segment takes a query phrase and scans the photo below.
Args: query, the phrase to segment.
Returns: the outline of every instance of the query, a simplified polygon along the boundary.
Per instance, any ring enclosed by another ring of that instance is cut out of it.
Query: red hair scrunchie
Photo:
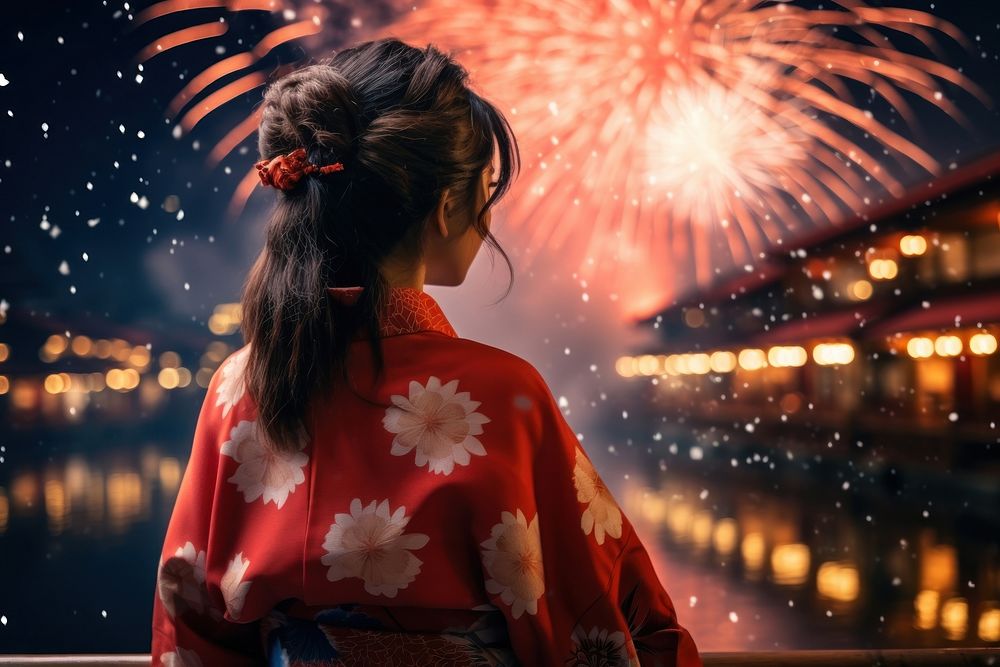
[[[326,174],[344,170],[344,164],[340,162],[322,166],[316,165],[308,162],[306,150],[300,147],[285,155],[280,155],[268,160],[259,160],[255,165],[262,185],[274,187],[285,191],[293,189],[304,176],[313,173]]]

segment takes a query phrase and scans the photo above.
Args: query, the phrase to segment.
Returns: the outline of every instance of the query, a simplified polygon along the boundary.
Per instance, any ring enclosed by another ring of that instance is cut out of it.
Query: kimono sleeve
[[[501,519],[506,528],[494,527],[492,543],[486,545],[515,551],[510,562],[504,563],[499,554],[484,559],[491,576],[486,591],[500,594],[514,651],[525,664],[584,664],[699,667],[703,664],[691,635],[679,624],[672,601],[656,576],[649,555],[579,443],[541,376],[534,370],[537,406],[531,487],[534,499]]]
[[[219,469],[219,432],[221,428],[221,409],[215,405],[216,389],[219,378],[218,371],[211,381],[197,421],[190,458],[181,483],[166,533],[157,570],[152,619],[151,666],[236,666],[265,664],[265,656],[259,634],[259,619],[250,623],[236,623],[225,618],[226,604],[221,590],[226,572],[221,573],[217,562],[221,555],[214,552],[212,544],[213,528],[221,518],[214,516],[215,500]]]

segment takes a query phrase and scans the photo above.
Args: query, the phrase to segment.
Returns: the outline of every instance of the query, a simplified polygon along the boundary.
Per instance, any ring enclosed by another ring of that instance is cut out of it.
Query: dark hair
[[[350,386],[346,361],[350,343],[363,326],[371,343],[378,377],[384,364],[379,335],[379,319],[390,293],[378,263],[394,251],[417,260],[423,231],[445,188],[457,193],[463,210],[473,210],[480,176],[499,148],[498,185],[473,221],[477,233],[504,258],[513,282],[511,262],[487,227],[485,218],[493,204],[507,192],[520,161],[516,140],[504,114],[469,88],[467,70],[432,45],[417,49],[393,37],[361,43],[281,77],[265,90],[259,132],[259,154],[266,160],[304,146],[310,162],[321,165],[342,161],[346,170],[322,176],[307,176],[295,189],[279,192],[267,226],[265,244],[247,277],[241,296],[243,337],[250,346],[245,378],[247,390],[256,405],[259,429],[270,447],[284,452],[297,450],[312,397],[331,389],[337,369]],[[332,301],[326,287],[364,286],[359,302],[347,308]]]

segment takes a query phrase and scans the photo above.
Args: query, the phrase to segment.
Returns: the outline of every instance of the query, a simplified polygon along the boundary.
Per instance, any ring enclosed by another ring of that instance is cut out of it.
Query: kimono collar
[[[458,336],[435,299],[427,293],[417,288],[390,286],[389,298],[386,310],[381,320],[380,333],[382,337],[401,335],[423,331],[435,331],[454,338]],[[351,287],[327,287],[330,296],[339,302],[348,305],[355,303],[364,288],[360,286]],[[364,337],[364,332],[359,332],[358,338]]]

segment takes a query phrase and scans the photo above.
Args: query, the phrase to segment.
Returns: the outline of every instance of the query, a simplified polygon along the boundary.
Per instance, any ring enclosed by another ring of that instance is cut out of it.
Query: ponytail
[[[264,95],[259,132],[259,156],[268,162],[302,148],[310,165],[342,164],[342,169],[327,174],[314,170],[293,182],[283,180],[267,225],[265,243],[245,281],[241,297],[243,334],[249,349],[244,381],[258,414],[258,431],[274,451],[291,452],[301,448],[301,433],[309,434],[309,410],[313,396],[328,395],[337,376],[351,386],[347,371],[347,355],[359,331],[372,343],[376,383],[385,368],[379,328],[391,289],[379,267],[388,256],[419,263],[424,227],[446,187],[474,202],[481,171],[491,163],[496,146],[500,149],[499,185],[473,220],[476,231],[511,264],[484,222],[489,209],[509,187],[518,155],[512,131],[500,112],[467,87],[468,72],[432,45],[421,50],[390,37],[342,50],[328,60],[296,70],[272,83]],[[348,306],[332,299],[328,287],[363,286],[359,300]]]

